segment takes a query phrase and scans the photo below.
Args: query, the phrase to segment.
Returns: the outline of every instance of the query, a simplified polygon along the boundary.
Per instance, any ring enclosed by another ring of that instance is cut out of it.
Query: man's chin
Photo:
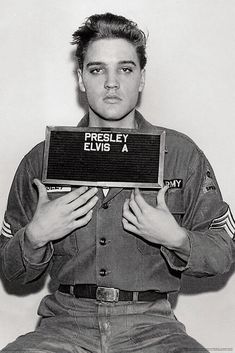
[[[90,108],[95,115],[99,117],[99,118],[103,120],[112,122],[113,121],[120,121],[126,118],[134,109],[129,110],[125,112],[114,112],[116,113],[108,112],[98,112],[93,109],[90,106]]]

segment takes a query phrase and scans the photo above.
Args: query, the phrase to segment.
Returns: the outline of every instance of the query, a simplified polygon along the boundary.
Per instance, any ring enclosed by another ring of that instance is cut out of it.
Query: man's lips
[[[108,103],[116,103],[122,100],[121,99],[119,96],[115,95],[108,95],[104,97],[104,101]]]

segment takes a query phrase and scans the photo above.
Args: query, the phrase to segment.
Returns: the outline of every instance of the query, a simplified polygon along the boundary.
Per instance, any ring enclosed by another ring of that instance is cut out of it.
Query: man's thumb
[[[39,201],[37,202],[41,203],[49,200],[48,197],[46,187],[41,183],[39,179],[34,179],[34,183],[36,186],[38,190],[39,197]]]

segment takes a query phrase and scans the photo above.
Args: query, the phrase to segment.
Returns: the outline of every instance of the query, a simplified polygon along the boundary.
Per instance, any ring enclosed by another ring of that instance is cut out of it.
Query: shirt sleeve
[[[223,201],[213,170],[207,159],[201,151],[195,151],[192,157],[191,168],[189,165],[189,171],[187,180],[183,191],[185,212],[182,221],[182,226],[186,229],[190,244],[190,254],[187,262],[180,259],[172,250],[162,247],[161,251],[171,267],[176,270],[181,271],[185,274],[198,277],[211,276],[224,273],[228,271],[234,261],[235,255],[235,244],[234,240],[235,228],[235,222],[228,204]]]
[[[3,224],[0,237],[0,253],[4,275],[9,280],[20,280],[26,283],[33,280],[41,275],[46,270],[53,255],[53,247],[50,243],[46,245],[43,251],[42,261],[39,264],[34,262],[31,256],[27,256],[24,249],[24,242],[25,228],[31,219],[35,211],[38,197],[37,192],[33,184],[33,180],[35,177],[40,178],[40,162],[38,166],[38,170],[34,170],[27,155],[20,164],[16,172],[10,191],[8,199],[7,209],[5,213]],[[42,248],[38,250],[42,252]]]

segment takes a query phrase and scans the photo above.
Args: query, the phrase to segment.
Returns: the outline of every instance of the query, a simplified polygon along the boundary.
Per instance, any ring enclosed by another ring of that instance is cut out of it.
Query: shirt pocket
[[[176,220],[179,225],[181,226],[182,224],[183,217],[185,213],[184,200],[183,195],[183,191],[181,190],[173,190],[169,189],[166,195],[166,203],[169,209],[169,210]]]
[[[57,256],[74,256],[77,252],[78,254],[78,249],[76,240],[75,233],[70,233],[63,238],[58,240],[53,241],[54,255]]]
[[[78,252],[77,242],[76,241],[75,232],[74,232],[67,235],[60,239],[53,241],[54,255],[57,256],[72,256]],[[50,201],[57,199],[67,194],[69,192],[48,192],[48,197]]]
[[[68,192],[55,192],[55,191],[53,192],[47,191],[47,194],[50,201],[52,201],[66,195]]]
[[[144,239],[140,238],[137,235],[136,237],[136,242],[137,248],[140,253],[144,255],[155,255],[159,254],[160,250],[160,246],[158,244],[154,244]],[[155,190],[148,190],[144,189],[146,190],[140,190],[141,194],[147,203],[153,207],[156,207],[157,203],[157,198],[158,190],[154,189]]]
[[[182,190],[168,190],[165,196],[166,203],[170,211],[176,220],[179,225],[182,225],[182,220],[185,212],[184,207],[183,194]],[[139,252],[145,255],[157,255],[160,251],[160,249],[161,245],[156,244],[152,244],[152,243],[142,239],[143,238],[137,238],[136,241]],[[152,207],[156,207],[157,205],[157,196],[158,192],[159,191],[156,190],[152,191],[145,191],[141,192],[144,198]]]

